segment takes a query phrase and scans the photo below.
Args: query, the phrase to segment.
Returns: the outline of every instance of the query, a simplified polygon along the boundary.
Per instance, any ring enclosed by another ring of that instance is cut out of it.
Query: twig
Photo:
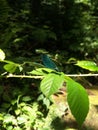
[[[34,75],[36,76],[24,75],[18,75],[8,74],[10,75],[2,76],[0,77],[11,78],[28,78],[39,79],[43,79],[45,77],[43,76],[38,76]],[[66,74],[66,76],[73,77],[89,77],[96,76],[94,77],[98,76],[98,74]]]
[[[68,74],[65,76],[74,77],[87,77],[98,76],[98,74]]]
[[[30,78],[37,79],[41,79],[45,76],[32,76],[28,75],[30,76],[26,75],[16,75],[10,74],[4,77],[9,78]]]

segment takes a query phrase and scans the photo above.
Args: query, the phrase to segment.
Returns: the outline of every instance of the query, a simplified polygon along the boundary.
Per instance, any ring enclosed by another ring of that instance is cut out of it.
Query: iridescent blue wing
[[[45,67],[59,71],[58,70],[58,69],[56,65],[46,54],[43,54],[41,55],[42,61]]]

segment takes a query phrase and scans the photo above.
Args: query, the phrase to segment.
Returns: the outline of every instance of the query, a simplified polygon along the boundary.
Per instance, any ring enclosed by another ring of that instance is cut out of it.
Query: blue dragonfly
[[[41,54],[42,61],[44,66],[51,69],[58,71],[59,71],[59,70],[55,63],[51,60],[47,54]]]

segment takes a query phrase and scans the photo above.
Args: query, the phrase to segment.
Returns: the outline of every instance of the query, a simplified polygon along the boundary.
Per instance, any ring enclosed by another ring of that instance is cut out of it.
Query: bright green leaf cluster
[[[41,82],[40,88],[44,95],[48,97],[55,93],[59,92],[58,91],[62,86],[64,82],[66,82],[67,92],[68,93],[67,98],[68,104],[70,109],[72,113],[76,119],[79,125],[83,125],[82,124],[84,121],[86,117],[89,110],[89,101],[88,96],[86,91],[81,85],[65,75],[63,74],[65,73],[60,73],[58,74],[54,73],[50,73],[45,76],[45,77]]]

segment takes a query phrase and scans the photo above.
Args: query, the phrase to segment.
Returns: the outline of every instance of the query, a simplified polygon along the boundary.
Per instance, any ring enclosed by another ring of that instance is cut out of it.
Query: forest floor
[[[77,123],[71,113],[70,110],[68,110],[64,113],[66,114],[63,114],[62,119],[62,121],[59,119],[56,120],[54,124],[56,130],[98,130],[98,86],[89,86],[91,87],[87,87],[86,89],[89,95],[90,105],[90,109],[85,121],[82,126],[83,127],[79,128]],[[66,107],[66,101],[65,103],[66,97],[66,92],[61,95],[55,96],[54,97],[55,102],[58,107],[59,111],[65,104],[65,109]]]

